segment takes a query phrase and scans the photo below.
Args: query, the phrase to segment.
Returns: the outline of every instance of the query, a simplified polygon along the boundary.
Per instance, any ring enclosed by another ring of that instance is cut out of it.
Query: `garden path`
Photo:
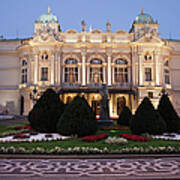
[[[0,179],[3,180],[23,180],[21,179],[30,180],[40,180],[38,179],[49,180],[60,179],[62,180],[73,179],[90,180],[88,179],[109,180],[125,179],[123,180],[139,179],[137,180],[144,179],[180,179],[180,157],[178,158],[168,157],[170,158],[155,158],[119,159],[45,159],[47,160],[39,159],[0,159]]]

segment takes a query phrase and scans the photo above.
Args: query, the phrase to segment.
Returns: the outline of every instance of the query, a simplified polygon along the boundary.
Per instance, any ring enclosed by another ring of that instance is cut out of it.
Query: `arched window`
[[[71,59],[67,59],[65,62],[64,75],[64,82],[67,83],[78,83],[78,68],[77,64],[78,64],[77,60],[70,58]]]
[[[74,59],[67,59],[65,62],[65,64],[77,64],[77,61]]]
[[[89,81],[90,79],[90,83],[96,83],[94,84],[102,83],[103,81],[103,72],[102,61],[98,59],[94,59],[90,61],[90,76]]]
[[[128,66],[127,68],[128,63],[127,61],[122,59],[119,59],[115,61],[114,74],[114,79],[115,83],[123,84],[124,83],[128,83]]]
[[[170,84],[170,75],[169,68],[169,64],[168,59],[164,64],[164,80],[165,84]]]
[[[21,65],[21,82],[22,84],[27,83],[27,61],[24,59],[23,58]]]

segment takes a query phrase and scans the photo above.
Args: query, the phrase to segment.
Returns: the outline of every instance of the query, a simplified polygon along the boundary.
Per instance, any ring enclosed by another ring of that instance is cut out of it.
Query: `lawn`
[[[128,141],[128,144],[124,145],[105,144],[105,140],[103,140],[96,142],[85,142],[80,138],[75,138],[71,139],[62,141],[40,142],[32,142],[30,143],[26,142],[22,142],[0,143],[0,147],[8,148],[12,147],[17,148],[22,147],[30,151],[37,148],[37,147],[42,148],[48,151],[48,150],[52,150],[53,148],[57,147],[65,149],[78,147],[95,148],[102,149],[106,148],[112,152],[117,150],[120,151],[124,149],[131,148],[129,149],[138,148],[143,148],[145,149],[151,147],[155,148],[162,147],[172,147],[178,149],[179,149],[176,153],[180,153],[179,152],[180,148],[179,143],[178,141],[173,141],[157,140],[150,138],[150,142],[142,142]],[[102,133],[106,133],[110,136],[115,136],[120,137],[119,134],[122,133],[130,133],[130,130],[99,130],[96,134]],[[4,132],[10,132],[13,126],[21,125],[25,125],[23,124],[18,124],[14,125],[1,125],[0,128],[0,135]]]

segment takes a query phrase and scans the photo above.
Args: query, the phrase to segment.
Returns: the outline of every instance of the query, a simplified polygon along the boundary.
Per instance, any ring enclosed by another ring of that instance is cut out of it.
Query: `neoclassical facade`
[[[111,24],[107,21],[106,28],[106,32],[96,29],[89,31],[86,28],[86,23],[82,20],[82,31],[78,32],[73,29],[67,30],[65,33],[61,32],[57,17],[49,11],[38,18],[34,25],[34,33],[32,38],[7,40],[2,38],[0,40],[0,112],[4,107],[11,113],[27,115],[38,97],[49,87],[53,88],[64,102],[69,102],[78,94],[84,96],[97,115],[99,114],[101,97],[99,91],[103,83],[107,85],[109,96],[110,116],[117,117],[125,104],[134,112],[139,104],[145,96],[149,97],[156,108],[158,103],[162,89],[166,89],[178,113],[180,113],[180,41],[171,39],[164,39],[160,37],[158,30],[158,23],[149,15],[142,12],[136,17],[129,32],[122,30],[111,32]]]

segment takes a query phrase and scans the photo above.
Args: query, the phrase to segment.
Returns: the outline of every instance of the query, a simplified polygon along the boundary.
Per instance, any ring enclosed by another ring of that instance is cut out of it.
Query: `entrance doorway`
[[[23,115],[24,111],[24,98],[25,97],[21,96],[20,103],[20,115]]]
[[[92,108],[94,112],[96,115],[100,115],[100,101],[98,100],[93,100],[92,103]]]
[[[120,114],[122,110],[126,104],[126,100],[124,96],[120,97],[118,97],[117,100],[117,115],[121,115]]]

